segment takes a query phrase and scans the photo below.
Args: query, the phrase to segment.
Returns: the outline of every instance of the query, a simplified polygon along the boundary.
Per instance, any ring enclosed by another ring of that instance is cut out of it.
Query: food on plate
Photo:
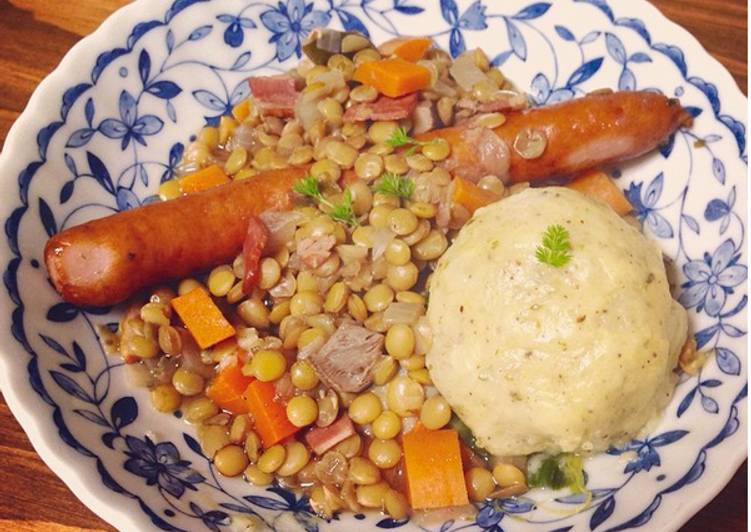
[[[242,477],[253,486],[279,485],[306,493],[315,512],[326,519],[341,511],[381,510],[396,520],[423,510],[520,495],[532,487],[586,491],[582,457],[637,433],[670,397],[675,366],[696,372],[700,359],[686,337],[686,316],[670,296],[659,251],[626,221],[632,208],[619,187],[600,166],[639,156],[660,144],[691,119],[678,102],[653,93],[602,91],[548,107],[528,108],[528,101],[479,50],[468,50],[454,60],[424,37],[397,38],[377,46],[359,33],[317,29],[302,48],[307,57],[288,73],[249,78],[252,96],[200,131],[177,166],[174,178],[159,186],[162,201],[68,229],[50,238],[44,253],[51,280],[66,302],[95,307],[127,302],[116,335],[102,339],[117,346],[130,382],[150,389],[153,406],[160,412],[180,411],[184,420],[196,427],[197,440],[219,474]]]
[[[289,192],[296,181],[305,175],[305,169],[292,167],[286,169],[267,171],[252,181],[239,181],[223,186],[217,186],[167,202],[158,202],[72,227],[50,238],[45,246],[45,261],[53,284],[66,300],[79,305],[102,306],[121,302],[139,290],[168,279],[184,277],[223,261],[231,260],[241,247],[246,236],[249,218],[270,209],[289,209],[293,205]]]
[[[478,445],[495,455],[505,456],[601,450],[635,435],[669,402],[677,377],[673,372],[687,334],[686,311],[671,296],[660,250],[641,233],[605,205],[564,187],[529,189],[477,212],[438,262],[431,283],[431,295],[427,313],[434,343],[425,360],[434,384],[476,438]],[[547,230],[554,225],[565,229],[570,243],[569,260],[544,260],[537,251]]]
[[[193,174],[182,177],[181,184],[186,194],[205,190],[203,197],[188,195],[171,202],[154,204],[74,227],[54,236],[46,245],[45,258],[53,283],[68,301],[82,305],[102,306],[120,302],[137,291],[157,282],[190,274],[227,259],[237,249],[250,214],[291,208],[292,203],[285,194],[305,171],[294,166],[284,170],[268,170],[262,165],[252,182],[238,181],[221,188],[212,188],[218,183],[212,179],[208,186]],[[603,164],[638,156],[655,147],[688,118],[685,111],[677,104],[658,94],[633,92],[593,95],[547,107],[494,116],[476,115],[463,126],[429,132],[415,140],[407,134],[394,136],[392,147],[421,146],[435,160],[446,150],[446,155],[434,162],[454,176],[476,182],[490,174],[508,182],[523,182],[568,175]],[[352,161],[338,167],[339,171],[357,169],[354,164],[360,160],[360,174],[369,176],[368,158],[358,158],[353,146],[344,149]],[[376,122],[376,139],[380,128],[395,132],[394,123]],[[411,170],[419,171],[422,159],[413,157]],[[312,154],[299,162],[306,165],[314,158]],[[206,176],[217,175],[204,169],[197,173]],[[541,151],[534,158],[531,150]],[[291,135],[296,143],[299,134]],[[399,118],[389,114],[387,120]]]

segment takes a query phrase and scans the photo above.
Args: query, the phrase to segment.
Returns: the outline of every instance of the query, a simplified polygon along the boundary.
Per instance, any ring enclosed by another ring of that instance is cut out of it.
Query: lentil
[[[385,440],[375,439],[371,443],[368,449],[368,457],[379,469],[388,469],[395,466],[401,458],[401,448],[399,444],[396,440],[392,439]]]
[[[318,406],[315,400],[305,395],[292,397],[288,403],[286,408],[288,420],[297,427],[303,427],[313,423],[318,418]]]

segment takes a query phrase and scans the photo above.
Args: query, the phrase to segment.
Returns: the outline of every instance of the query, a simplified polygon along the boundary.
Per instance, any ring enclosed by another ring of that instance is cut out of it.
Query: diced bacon
[[[266,76],[258,76],[249,78],[249,85],[256,105],[259,111],[263,115],[268,115],[280,117],[290,117],[294,116],[294,107],[299,95],[296,86],[296,80],[291,76],[282,73],[282,75]]]
[[[325,236],[305,238],[300,241],[297,247],[297,253],[305,266],[311,269],[315,269],[324,263],[328,259],[331,254],[331,250],[337,241],[333,235],[323,235]]]
[[[326,427],[315,428],[309,431],[304,437],[305,441],[317,455],[321,455],[336,445],[354,434],[355,430],[351,419],[345,414],[340,417],[337,421]]]
[[[413,93],[397,98],[392,98],[382,95],[378,99],[373,102],[356,104],[347,109],[343,118],[345,122],[357,122],[369,120],[399,120],[409,117],[415,109],[417,105],[417,93]]]
[[[269,238],[269,232],[261,219],[255,216],[251,216],[249,220],[247,232],[243,247],[244,274],[242,287],[245,294],[250,294],[258,281],[260,273],[260,259]]]
[[[373,381],[372,370],[382,354],[383,335],[374,332],[357,325],[349,323],[343,323],[323,346],[320,350],[310,355],[307,360],[312,365],[322,382],[329,387],[341,392],[359,392],[368,387]]]

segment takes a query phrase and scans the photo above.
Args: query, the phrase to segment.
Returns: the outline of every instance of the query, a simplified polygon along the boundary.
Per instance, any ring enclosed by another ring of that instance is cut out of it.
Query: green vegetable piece
[[[307,174],[293,185],[293,190],[299,194],[313,199],[317,199],[321,198],[318,182],[311,174]]]
[[[378,182],[373,189],[376,192],[405,199],[409,199],[415,191],[415,183],[409,178],[400,176],[390,172],[388,172],[383,174]]]
[[[350,189],[346,189],[343,195],[342,201],[336,204],[332,203],[324,197],[320,190],[318,181],[311,174],[307,174],[293,185],[293,189],[296,193],[309,198],[325,208],[326,213],[335,221],[343,223],[350,226],[355,226],[360,225],[354,213],[352,206],[352,197]]]
[[[358,225],[358,223],[352,207],[352,197],[350,189],[346,189],[341,202],[337,204],[331,205],[330,209],[328,213],[330,217],[336,221],[344,223],[351,226]]]
[[[571,257],[570,250],[571,252],[570,236],[568,230],[560,225],[557,224],[548,226],[543,236],[542,245],[537,247],[536,256],[539,262],[555,267],[562,267],[570,261]]]
[[[487,451],[478,445],[475,437],[471,430],[459,417],[453,414],[448,424],[448,427],[456,431],[461,441],[468,448],[479,458],[489,466],[491,465],[491,456]]]
[[[409,135],[404,128],[399,127],[395,129],[391,136],[387,139],[386,143],[395,148],[406,146],[410,147],[405,151],[405,155],[410,155],[419,147],[435,142],[434,140],[426,141],[419,141],[410,136]]]
[[[357,51],[368,46],[372,46],[372,43],[363,35],[357,32],[343,32],[330,29],[320,28],[313,31],[302,47],[303,53],[314,63],[318,65],[326,65],[331,56],[340,53],[344,55],[351,56]],[[359,37],[362,39],[349,39],[349,47],[346,51],[342,49],[343,40],[348,36],[355,37]],[[352,43],[357,43],[354,47]]]
[[[544,487],[556,490],[568,488],[575,493],[582,493],[586,491],[583,467],[583,461],[581,457],[573,454],[562,454],[558,455],[545,457],[537,469],[528,473],[528,485],[531,487]]]

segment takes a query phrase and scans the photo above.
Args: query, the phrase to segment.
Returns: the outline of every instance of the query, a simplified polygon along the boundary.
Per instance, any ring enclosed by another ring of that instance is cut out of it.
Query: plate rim
[[[9,365],[4,360],[17,350],[16,341],[9,335],[0,337],[0,389],[11,412],[21,426],[38,456],[83,504],[106,522],[122,530],[143,530],[142,525],[155,526],[140,513],[126,511],[128,505],[111,504],[115,500],[122,500],[121,496],[110,490],[101,490],[102,480],[63,461],[55,450],[59,443],[59,435],[30,410],[31,406],[18,386],[29,387],[27,379],[12,379]],[[76,72],[76,63],[82,56],[90,61],[85,63],[88,69],[94,53],[102,52],[97,43],[108,49],[115,43],[111,33],[126,39],[136,24],[155,14],[158,19],[166,7],[172,4],[172,0],[136,0],[112,12],[93,32],[85,36],[66,52],[54,69],[37,85],[23,110],[9,130],[0,157],[0,175],[10,175],[0,179],[0,190],[17,191],[15,175],[8,171],[14,162],[9,154],[19,150],[19,145],[36,135],[40,115],[57,106],[57,102],[50,108],[48,96],[58,96]],[[721,93],[720,99],[730,106],[739,101],[747,108],[747,99],[730,73],[689,31],[671,20],[647,0],[630,0],[626,11],[642,11],[641,18],[672,32],[670,45],[679,43],[684,50],[688,49],[687,57],[702,59],[702,69],[712,74],[712,81],[727,93]],[[729,448],[723,458],[730,466],[703,490],[702,496],[676,509],[666,524],[666,529],[677,530],[714,499],[727,484],[747,457],[747,439],[743,445]],[[739,415],[741,433],[748,433],[748,419]],[[0,257],[6,259],[6,248],[2,249]],[[744,222],[748,223],[748,213],[744,211]]]

